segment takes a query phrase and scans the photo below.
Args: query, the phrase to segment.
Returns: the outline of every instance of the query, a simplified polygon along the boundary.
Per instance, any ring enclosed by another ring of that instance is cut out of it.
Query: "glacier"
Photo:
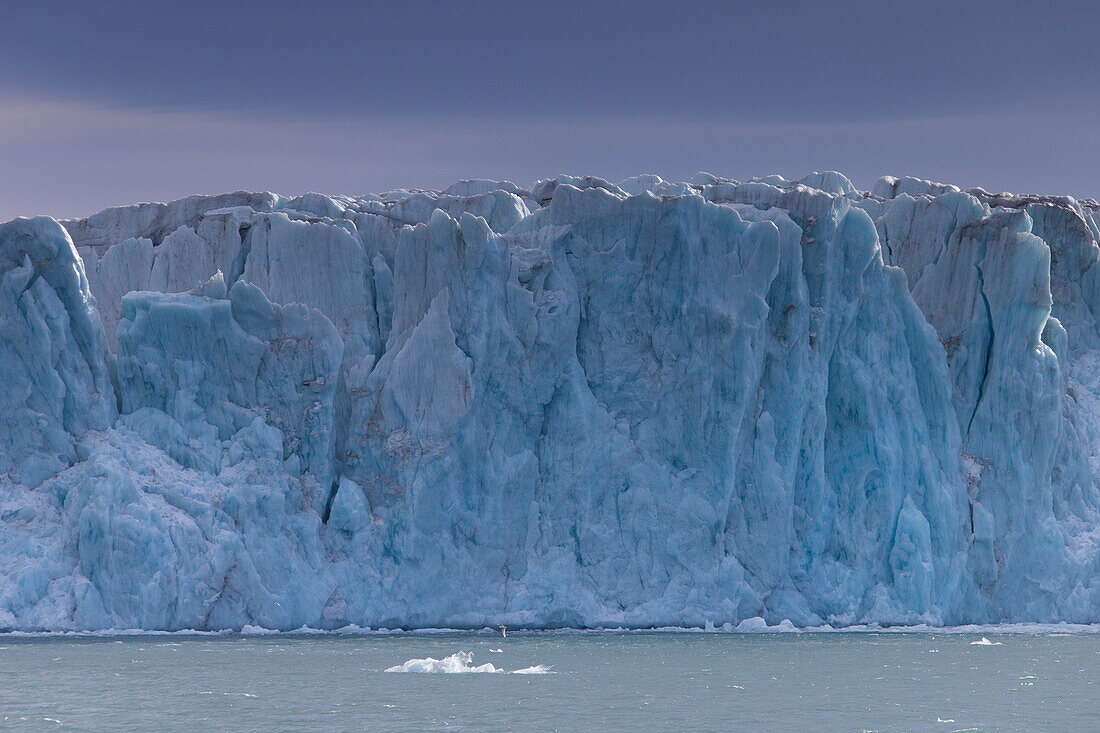
[[[0,229],[0,631],[404,628],[570,627],[947,625],[1100,621],[1100,203],[1063,196],[1013,195],[887,175],[863,192],[836,171],[788,181],[777,175],[742,182],[703,173],[681,183],[646,174],[615,183],[594,177],[559,176],[521,187],[507,181],[465,180],[445,189],[339,196],[239,192],[109,209],[81,220],[16,219]]]

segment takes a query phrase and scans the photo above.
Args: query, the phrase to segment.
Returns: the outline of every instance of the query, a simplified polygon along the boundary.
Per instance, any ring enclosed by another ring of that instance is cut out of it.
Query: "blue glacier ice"
[[[645,174],[619,182],[563,175],[521,187],[507,181],[463,180],[442,191],[402,190],[362,197],[238,192],[111,209],[82,220],[16,219],[0,231],[0,631],[388,627],[605,627],[1100,622],[1100,203],[1063,196],[1016,195],[887,176],[863,193],[840,173],[824,171],[793,182],[773,175],[742,182],[702,173],[683,183]]]

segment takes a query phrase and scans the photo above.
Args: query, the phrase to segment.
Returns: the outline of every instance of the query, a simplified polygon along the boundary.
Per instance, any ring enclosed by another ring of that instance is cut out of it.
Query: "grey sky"
[[[523,182],[560,173],[591,173],[614,179],[646,171],[682,179],[701,169],[738,178],[777,172],[794,177],[822,168],[841,169],[863,188],[883,173],[908,174],[987,188],[1100,196],[1100,43],[1100,5],[1021,2],[567,2],[332,2],[328,3],[0,2],[0,220],[35,213],[81,215],[114,204],[241,188],[359,193],[401,186],[439,187],[458,177],[501,177]]]

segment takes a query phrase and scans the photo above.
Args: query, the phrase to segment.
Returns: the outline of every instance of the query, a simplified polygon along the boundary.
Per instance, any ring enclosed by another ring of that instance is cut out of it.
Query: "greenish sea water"
[[[802,731],[1100,731],[1100,634],[985,634],[929,633],[645,634],[581,633],[370,635],[43,637],[0,637],[0,728],[16,730],[266,731],[270,730],[481,731],[797,730]],[[437,670],[421,674],[385,670],[393,668]],[[499,672],[471,672],[486,663]]]

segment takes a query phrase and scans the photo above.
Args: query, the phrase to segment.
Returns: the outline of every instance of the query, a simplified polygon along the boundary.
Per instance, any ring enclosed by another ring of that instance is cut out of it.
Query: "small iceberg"
[[[489,663],[476,666],[472,665],[472,653],[461,651],[442,659],[436,659],[431,657],[419,659],[411,659],[400,665],[387,668],[385,672],[410,673],[434,673],[449,674],[472,673],[498,673],[504,671]]]
[[[983,636],[980,640],[971,642],[970,645],[987,646],[992,646],[1003,645],[1002,642],[994,642]]]
[[[431,657],[419,659],[410,659],[400,665],[389,667],[385,671],[391,673],[450,674],[475,673],[507,673],[505,669],[498,668],[490,663],[479,665],[472,665],[473,653],[461,651],[442,659],[436,659]],[[511,674],[547,674],[552,673],[549,665],[536,665],[531,667],[516,670]]]
[[[497,648],[499,649],[495,649],[491,648],[489,650],[490,653],[503,653],[503,649]]]

